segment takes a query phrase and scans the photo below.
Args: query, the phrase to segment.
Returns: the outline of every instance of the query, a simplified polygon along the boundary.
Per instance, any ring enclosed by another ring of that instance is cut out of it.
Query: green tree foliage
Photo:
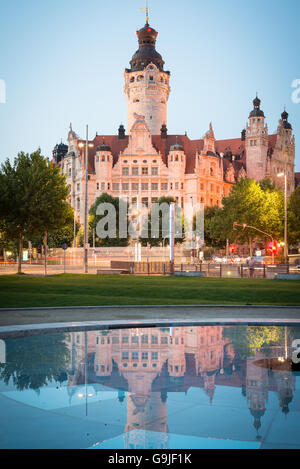
[[[215,246],[225,245],[227,238],[229,242],[250,243],[252,239],[270,239],[256,230],[249,228],[244,229],[240,228],[234,229],[233,225],[236,221],[239,225],[246,224],[252,226],[278,239],[283,236],[283,211],[284,201],[282,192],[278,190],[267,180],[257,183],[252,179],[244,178],[234,185],[228,197],[222,199],[223,208],[214,208],[209,211],[206,211],[205,226],[207,240]]]
[[[116,213],[116,238],[107,237],[103,239],[98,238],[96,233],[95,244],[97,246],[127,246],[129,242],[129,236],[125,237],[127,238],[120,237],[119,215],[120,213],[121,205],[125,202],[121,199],[113,197],[107,193],[103,193],[102,195],[97,198],[95,202],[91,207],[89,211],[89,218],[88,222],[89,228],[89,234],[88,238],[90,244],[92,244],[93,234],[93,229],[96,232],[97,225],[100,220],[106,216],[106,212],[104,215],[97,215],[97,207],[102,203],[107,203],[111,204],[115,207]],[[127,228],[128,226],[128,214],[127,216]]]
[[[21,151],[11,164],[8,158],[1,166],[0,175],[0,216],[1,224],[4,228],[6,237],[11,240],[18,240],[19,248],[19,259],[18,272],[21,273],[21,266],[24,240],[30,240],[36,237],[41,237],[46,232],[53,232],[59,230],[72,220],[73,216],[72,210],[66,201],[69,189],[66,183],[65,176],[61,174],[59,167],[51,165],[41,154],[39,149],[30,155]]]
[[[11,379],[18,390],[31,389],[37,390],[52,381],[62,381],[67,379],[66,372],[70,355],[69,350],[66,344],[66,336],[63,334],[46,334],[42,335],[6,340],[6,363],[0,363],[0,377],[7,385]]]
[[[288,203],[288,243],[293,245],[300,243],[300,186],[298,186],[291,196]]]
[[[239,354],[242,357],[249,357],[256,354],[256,349],[259,349],[263,347],[269,347],[273,345],[282,345],[284,340],[284,328],[277,326],[232,326],[223,329],[223,336],[232,340],[235,352]]]

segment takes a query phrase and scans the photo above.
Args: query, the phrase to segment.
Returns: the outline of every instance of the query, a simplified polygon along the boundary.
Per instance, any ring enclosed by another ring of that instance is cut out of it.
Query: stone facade
[[[201,204],[212,206],[221,206],[223,196],[228,196],[233,185],[242,178],[249,177],[259,181],[267,177],[271,179],[277,187],[283,188],[284,178],[278,178],[277,173],[286,172],[288,197],[295,188],[294,160],[295,156],[295,141],[291,125],[288,121],[288,113],[284,111],[279,122],[276,134],[269,135],[264,113],[260,107],[261,102],[258,97],[254,99],[248,122],[240,137],[226,140],[216,140],[212,123],[202,139],[192,140],[186,135],[169,135],[167,129],[167,103],[170,91],[170,72],[164,71],[164,61],[155,48],[157,32],[147,24],[138,32],[139,48],[130,62],[131,68],[124,71],[125,83],[124,90],[127,102],[128,115],[127,135],[122,124],[116,135],[97,135],[89,141],[88,158],[88,208],[104,192],[116,197],[126,198],[130,204],[142,204],[148,207],[161,196],[172,196],[182,208],[187,204]],[[68,137],[68,148],[57,145],[54,151],[54,161],[60,165],[70,187],[69,201],[82,224],[84,219],[85,177],[85,140],[79,138],[70,125]]]

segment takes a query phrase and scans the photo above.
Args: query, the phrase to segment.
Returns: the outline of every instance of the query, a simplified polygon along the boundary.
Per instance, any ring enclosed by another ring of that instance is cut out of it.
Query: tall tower
[[[260,108],[260,100],[257,96],[253,101],[254,107],[249,116],[249,122],[246,127],[246,163],[247,177],[254,179],[257,181],[264,179],[266,175],[268,148],[268,129],[265,120],[264,112]]]
[[[139,48],[133,56],[130,62],[131,69],[125,69],[124,75],[125,79],[125,83],[124,90],[127,101],[127,133],[129,134],[132,127],[136,119],[133,114],[143,115],[152,135],[160,135],[162,126],[167,124],[167,103],[170,91],[169,81],[170,77],[170,72],[164,71],[164,62],[161,55],[156,50],[155,45],[158,32],[148,25],[148,17],[145,26],[137,32]]]

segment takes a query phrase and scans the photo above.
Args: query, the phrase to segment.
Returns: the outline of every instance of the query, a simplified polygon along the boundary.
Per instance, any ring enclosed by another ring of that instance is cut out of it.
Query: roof
[[[167,157],[171,147],[177,144],[183,146],[186,157],[186,173],[190,174],[194,172],[196,154],[202,152],[204,145],[204,139],[191,140],[187,135],[169,135],[165,138],[162,138],[161,135],[152,135],[152,142],[153,146],[161,155],[163,161],[167,166]],[[224,154],[224,167],[225,171],[232,163],[235,170],[236,177],[242,166],[245,166],[245,142],[239,138],[233,139],[215,140],[216,157],[220,157],[221,152]],[[89,159],[88,172],[95,172],[94,164],[95,156],[98,147],[105,141],[105,145],[110,147],[113,158],[113,165],[117,163],[120,153],[124,151],[130,141],[128,135],[121,139],[116,135],[97,135],[91,142],[94,146],[89,149]],[[276,145],[277,134],[269,135],[269,149],[271,153]],[[236,157],[232,162],[225,157],[228,152]],[[79,141],[85,144],[84,139]]]

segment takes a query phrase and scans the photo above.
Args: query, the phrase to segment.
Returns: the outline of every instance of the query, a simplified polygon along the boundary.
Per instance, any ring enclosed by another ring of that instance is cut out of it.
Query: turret
[[[268,129],[265,120],[264,112],[260,108],[260,100],[257,96],[253,101],[253,109],[250,113],[249,118],[249,122],[246,127],[246,162],[247,176],[256,180],[257,181],[264,179],[266,172],[268,148]]]
[[[103,181],[111,180],[111,174],[113,163],[113,157],[111,152],[111,148],[107,145],[106,146],[105,142],[103,138],[103,143],[97,147],[96,151],[95,160],[96,183],[96,187],[97,191],[106,192],[112,189],[107,185],[110,184]]]

